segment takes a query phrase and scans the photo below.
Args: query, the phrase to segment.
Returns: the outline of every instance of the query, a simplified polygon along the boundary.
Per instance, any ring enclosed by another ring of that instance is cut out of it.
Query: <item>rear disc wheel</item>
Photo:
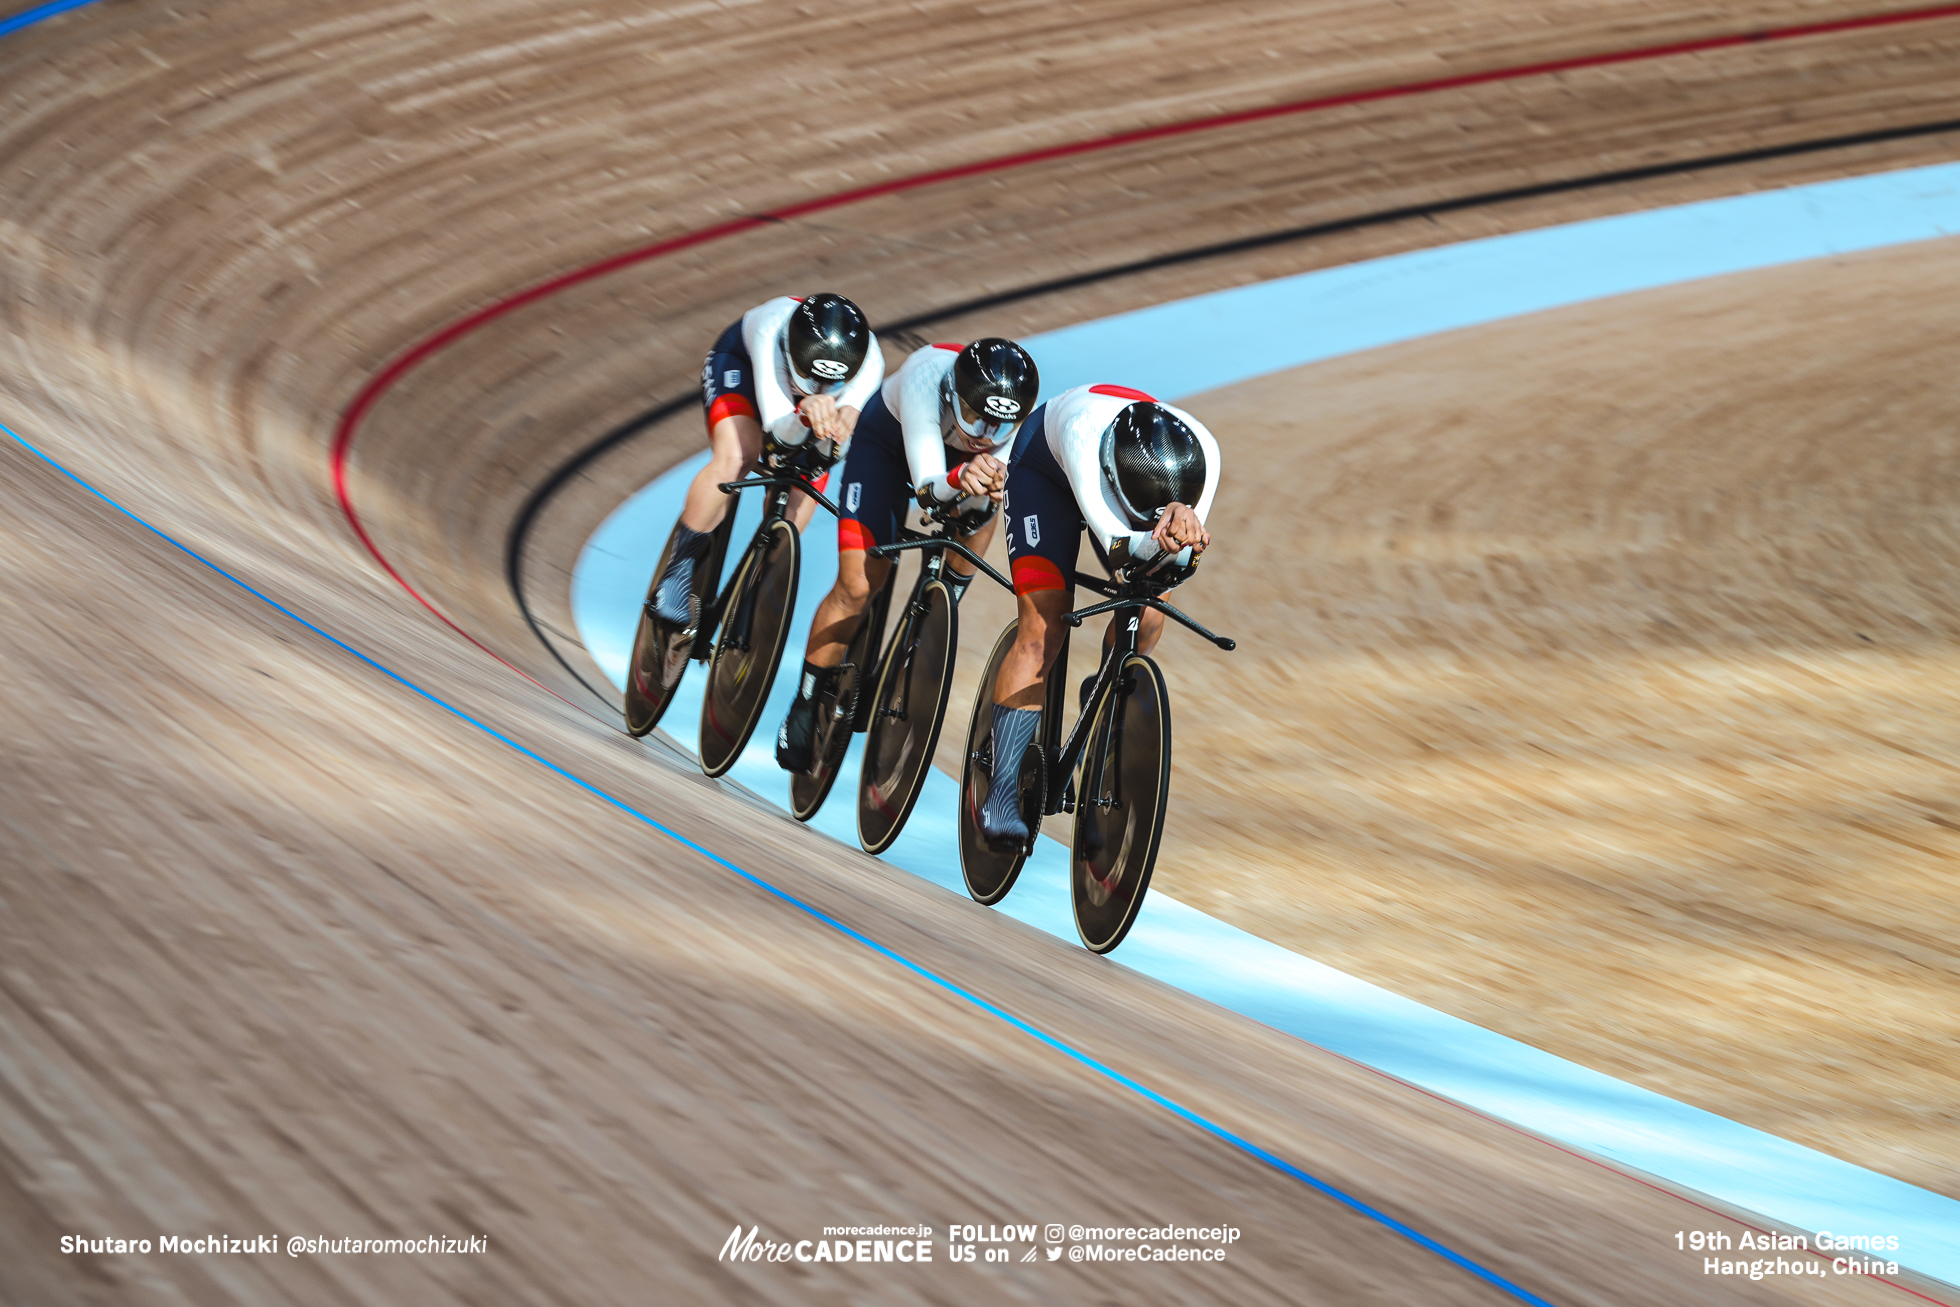
[[[808,822],[824,804],[842,767],[851,738],[864,711],[896,571],[896,567],[889,568],[886,581],[868,603],[831,689],[817,699],[813,744],[813,766],[810,772],[792,773],[790,783],[791,811],[796,820]]]
[[[796,599],[800,561],[800,537],[793,524],[780,519],[764,527],[744,558],[724,605],[720,631],[710,661],[700,726],[700,758],[704,774],[717,778],[735,765],[758,723],[778,669]]]
[[[678,524],[658,560],[639,616],[625,690],[623,706],[627,732],[634,737],[646,736],[657,725],[676,692],[694,641],[691,629],[662,619],[654,611],[654,600],[661,579],[667,571],[679,531]],[[698,625],[699,600],[691,598],[690,609]]]
[[[996,852],[981,835],[978,816],[989,797],[992,781],[994,689],[1001,667],[1015,643],[1019,620],[1010,622],[997,642],[978,683],[963,760],[958,819],[961,868],[971,898],[986,906],[999,902],[1011,890],[1025,862],[1026,850]],[[1027,756],[1037,764],[1031,769],[1024,764],[1020,777],[1022,810],[1029,824],[1031,841],[1037,832],[1045,800],[1045,779],[1039,760],[1048,721],[1041,722]],[[1050,678],[1059,674],[1066,661],[1062,658]]]
[[[859,790],[858,825],[861,844],[869,853],[881,854],[897,839],[915,805],[934,755],[944,718],[957,648],[957,607],[945,582],[933,579],[921,589],[916,606],[909,606],[892,642],[872,703]]]

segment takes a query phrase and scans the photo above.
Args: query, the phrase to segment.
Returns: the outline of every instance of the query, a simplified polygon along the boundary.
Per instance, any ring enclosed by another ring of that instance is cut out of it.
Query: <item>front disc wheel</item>
[[[1127,656],[1112,683],[1090,709],[1094,713],[1075,780],[1076,804],[1071,863],[1072,901],[1079,935],[1086,948],[1101,955],[1116,948],[1131,929],[1141,908],[1158,853],[1169,790],[1171,736],[1167,692],[1161,672],[1150,658],[1134,653]]]

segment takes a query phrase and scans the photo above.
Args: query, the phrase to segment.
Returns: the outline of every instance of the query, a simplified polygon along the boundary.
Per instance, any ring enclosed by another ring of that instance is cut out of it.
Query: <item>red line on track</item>
[[[373,542],[354,507],[348,482],[348,460],[361,423],[390,388],[419,363],[494,320],[580,284],[671,253],[778,222],[942,183],[1158,140],[1336,108],[1575,71],[1792,40],[1960,18],[1960,3],[1779,28],[1767,29],[1502,68],[1319,97],[1194,119],[976,161],[822,196],[629,250],[552,278],[490,304],[441,329],[398,354],[359,390],[337,424],[330,457],[332,482],[342,512],[364,548],[400,587],[454,632],[499,663],[565,702],[570,702],[483,645],[406,581]],[[1751,1229],[1760,1228],[1539,1135],[1371,1067],[1370,1071],[1643,1185]],[[1857,1273],[1929,1302],[1939,1301],[1894,1280]]]

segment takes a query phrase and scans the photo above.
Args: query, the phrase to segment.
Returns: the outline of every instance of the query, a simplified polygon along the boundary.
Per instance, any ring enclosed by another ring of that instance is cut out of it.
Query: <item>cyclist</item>
[[[777,759],[781,767],[795,773],[811,769],[816,701],[831,684],[872,595],[884,584],[891,560],[869,558],[868,548],[895,542],[912,500],[922,508],[958,504],[966,530],[956,538],[982,554],[994,536],[995,508],[1004,494],[1008,469],[994,453],[1010,440],[1038,397],[1038,371],[1031,357],[1017,343],[999,338],[986,338],[966,344],[934,344],[914,351],[866,409],[843,472],[837,581],[815,614],[797,694],[778,736]],[[971,563],[954,556],[944,576],[956,602],[975,573]]]
[[[1008,548],[1020,619],[1016,638],[993,688],[993,769],[988,801],[979,816],[980,833],[997,852],[1025,846],[1030,834],[1018,802],[1018,776],[1024,752],[1036,734],[1048,676],[1060,651],[1078,549],[1085,525],[1099,561],[1117,580],[1162,582],[1160,593],[1187,578],[1211,539],[1204,525],[1221,471],[1218,445],[1209,431],[1192,415],[1135,390],[1112,384],[1071,388],[1040,406],[1025,425],[1013,449],[1005,506]],[[1147,653],[1161,636],[1164,616],[1146,608],[1139,613],[1138,650]]]
[[[866,403],[874,397],[884,378],[883,355],[860,309],[848,299],[830,292],[806,297],[778,297],[750,310],[721,334],[703,362],[701,391],[713,455],[689,487],[667,568],[656,587],[654,605],[659,617],[679,628],[677,642],[682,650],[691,646],[702,610],[713,596],[700,593],[719,579],[696,576],[712,537],[735,498],[719,491],[719,484],[745,477],[761,460],[765,433],[778,447],[795,448],[814,437],[823,456],[832,458],[849,440]],[[816,504],[799,491],[791,499],[790,516],[802,530]]]

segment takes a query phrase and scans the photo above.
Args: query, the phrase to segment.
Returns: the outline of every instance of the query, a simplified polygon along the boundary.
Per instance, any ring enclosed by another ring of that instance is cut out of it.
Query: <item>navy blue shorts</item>
[[[1045,404],[1037,408],[1020,430],[1011,454],[1004,507],[1011,575],[1017,595],[1072,587],[1075,566],[1086,524],[1069,479],[1051,452],[1045,434]],[[1099,561],[1108,569],[1108,559],[1100,543],[1091,537],[1090,543]]]
[[[864,409],[855,428],[841,474],[839,550],[863,549],[897,542],[901,528],[916,499],[900,423],[884,402],[882,388]],[[954,468],[971,456],[949,444],[945,449],[948,468]]]
[[[702,400],[709,430],[726,417],[740,415],[757,418],[757,409],[752,366],[743,338],[742,323],[739,319],[720,335],[704,360],[702,372]]]

